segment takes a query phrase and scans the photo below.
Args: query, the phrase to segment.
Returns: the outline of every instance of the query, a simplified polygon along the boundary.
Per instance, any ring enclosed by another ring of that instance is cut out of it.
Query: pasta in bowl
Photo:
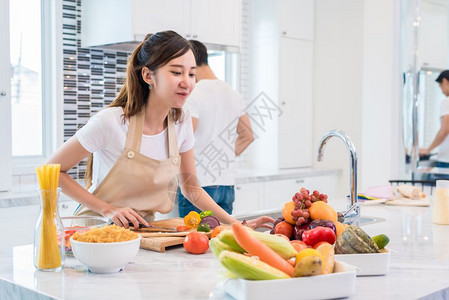
[[[136,233],[124,228],[114,225],[91,229],[82,233],[76,232],[70,239],[74,256],[83,264],[87,266],[89,270],[94,273],[111,273],[118,272],[125,268],[126,264],[132,260],[136,256],[139,249],[141,237]]]

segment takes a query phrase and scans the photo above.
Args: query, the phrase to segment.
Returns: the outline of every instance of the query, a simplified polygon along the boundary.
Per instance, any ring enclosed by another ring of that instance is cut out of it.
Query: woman
[[[53,155],[48,163],[61,163],[60,185],[64,193],[81,204],[75,215],[101,215],[113,220],[117,225],[127,228],[130,222],[136,227],[140,224],[148,225],[147,221],[153,220],[155,211],[166,213],[173,209],[178,181],[176,177],[180,176],[182,193],[201,210],[211,210],[221,222],[230,224],[236,221],[215,203],[197,182],[193,147],[194,140],[191,119],[183,115],[181,108],[194,87],[196,63],[189,42],[173,31],[166,31],[150,35],[136,48],[129,60],[126,81],[118,96],[108,107],[97,114]],[[88,190],[86,190],[66,173],[88,155],[94,156],[89,159],[86,175]],[[246,222],[252,227],[271,227],[266,222],[273,222],[272,218],[263,217]]]

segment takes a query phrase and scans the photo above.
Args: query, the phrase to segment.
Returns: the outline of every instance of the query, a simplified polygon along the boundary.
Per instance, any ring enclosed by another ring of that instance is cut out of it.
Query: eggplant
[[[216,217],[212,216],[206,216],[201,220],[200,224],[206,224],[210,226],[208,227],[212,230],[216,227],[220,225],[220,223],[218,219]]]
[[[336,236],[337,234],[337,233],[335,225],[333,221],[329,220],[318,219],[313,221],[310,224],[310,229],[312,229],[316,227],[326,227],[331,228],[334,232]]]

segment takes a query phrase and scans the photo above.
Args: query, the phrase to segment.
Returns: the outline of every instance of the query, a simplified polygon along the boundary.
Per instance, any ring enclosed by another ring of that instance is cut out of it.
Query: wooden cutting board
[[[168,247],[179,245],[183,243],[185,236],[189,232],[170,233],[160,233],[159,236],[155,233],[142,233],[142,238],[140,244],[140,248],[160,252],[165,252]],[[151,222],[149,223],[152,225],[162,227],[175,228],[178,226],[185,225],[183,218],[172,218],[174,219],[169,219]],[[181,236],[169,236],[172,235],[177,235],[183,235]],[[206,234],[210,237],[210,233],[210,232]],[[151,234],[153,236],[147,236]]]

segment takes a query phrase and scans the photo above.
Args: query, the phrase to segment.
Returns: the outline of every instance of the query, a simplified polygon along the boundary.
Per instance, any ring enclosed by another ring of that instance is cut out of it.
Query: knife
[[[149,224],[148,226],[144,225],[140,223],[139,222],[139,227],[138,229],[134,228],[134,227],[133,223],[129,223],[130,229],[137,230],[148,229],[152,231],[155,230],[159,230],[175,232],[179,231],[176,228],[160,227]]]

